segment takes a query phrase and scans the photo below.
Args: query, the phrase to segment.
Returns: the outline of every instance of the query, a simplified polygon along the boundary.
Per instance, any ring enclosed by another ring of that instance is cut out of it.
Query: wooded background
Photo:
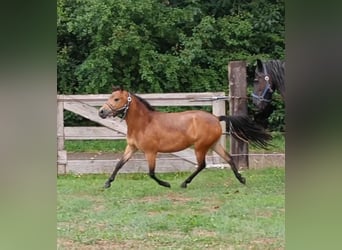
[[[112,85],[120,85],[136,93],[157,93],[223,91],[228,92],[227,65],[229,61],[243,60],[247,62],[247,81],[251,84],[254,77],[254,64],[257,58],[264,59],[284,59],[285,51],[284,31],[285,6],[284,1],[258,0],[253,1],[213,0],[185,0],[181,1],[153,0],[57,0],[57,54],[58,94],[87,94],[110,93]],[[276,96],[274,104],[277,108],[270,118],[270,129],[283,131],[284,127],[284,104]],[[81,119],[66,113],[67,123],[82,123]],[[247,90],[251,93],[251,85]],[[252,108],[250,103],[250,113]]]

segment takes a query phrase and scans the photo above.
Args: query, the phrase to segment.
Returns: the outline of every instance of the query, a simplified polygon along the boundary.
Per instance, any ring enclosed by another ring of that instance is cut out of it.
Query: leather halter
[[[132,100],[130,93],[128,91],[128,94],[127,103],[122,107],[118,109],[115,109],[108,101],[106,104],[111,110],[114,113],[121,113],[124,115],[121,117],[121,121],[124,120],[127,114],[130,104]]]
[[[272,92],[273,94],[273,91],[269,82],[269,76],[268,76],[266,68],[264,66],[264,73],[265,77],[264,78],[266,82],[266,85],[264,90],[261,95],[258,95],[253,92],[252,94],[251,94],[254,99],[255,97],[258,101],[263,102],[261,101],[267,102],[271,102],[272,99],[266,99],[265,96],[269,90],[271,94]]]

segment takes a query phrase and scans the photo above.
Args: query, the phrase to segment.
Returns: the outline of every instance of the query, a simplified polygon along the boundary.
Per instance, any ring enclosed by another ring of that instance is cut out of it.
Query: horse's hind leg
[[[246,179],[239,173],[237,168],[233,159],[225,149],[217,142],[212,148],[215,152],[223,158],[231,167],[232,171],[233,171],[235,176],[242,184],[246,184]]]
[[[156,177],[155,174],[156,157],[156,153],[145,153],[145,156],[148,163],[149,169],[149,176],[153,179],[160,185],[166,187],[171,187],[170,183],[163,181]]]
[[[198,164],[198,166],[197,168],[181,185],[182,188],[186,188],[187,186],[187,184],[191,183],[191,182],[196,175],[203,170],[206,166],[205,157],[207,150],[204,150],[200,151],[195,149],[196,156]]]

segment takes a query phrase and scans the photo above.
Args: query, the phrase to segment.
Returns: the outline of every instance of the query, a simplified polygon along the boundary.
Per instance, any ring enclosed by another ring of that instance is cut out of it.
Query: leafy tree
[[[227,77],[227,63],[232,60],[246,60],[249,65],[248,71],[253,78],[253,65],[256,58],[269,59],[284,59],[284,1],[266,0],[249,1],[213,0],[206,1],[202,0],[102,0],[57,0],[57,49],[58,93],[70,94],[101,93],[108,93],[113,85],[121,85],[135,92],[195,92],[228,90]]]

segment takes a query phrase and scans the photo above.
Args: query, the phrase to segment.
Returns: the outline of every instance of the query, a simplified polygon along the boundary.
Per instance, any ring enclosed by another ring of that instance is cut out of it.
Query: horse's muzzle
[[[253,98],[253,101],[252,101],[254,105],[254,108],[259,111],[263,110],[265,107],[267,103],[260,100],[261,99]]]
[[[260,102],[261,101],[257,98],[253,97],[252,101],[254,105],[256,105],[257,106]]]
[[[102,118],[104,119],[105,118],[111,114],[112,112],[109,110],[103,109],[103,108],[99,110],[98,115]]]

